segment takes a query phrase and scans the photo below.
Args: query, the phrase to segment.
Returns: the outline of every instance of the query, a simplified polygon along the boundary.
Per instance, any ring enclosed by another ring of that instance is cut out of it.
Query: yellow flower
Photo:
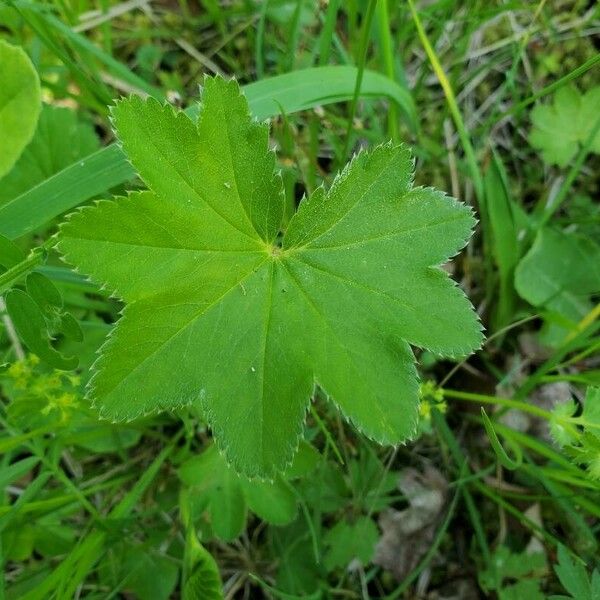
[[[61,414],[61,421],[65,421],[68,419],[71,409],[75,408],[78,403],[76,394],[68,392],[64,392],[59,395],[49,397],[48,403],[42,410],[43,414],[47,415],[54,410],[58,410]]]
[[[28,377],[30,374],[30,370],[27,365],[25,361],[18,361],[11,364],[7,370],[8,376],[16,380]]]
[[[27,360],[30,366],[35,366],[39,364],[40,360],[38,356],[34,354],[29,354],[27,358]]]

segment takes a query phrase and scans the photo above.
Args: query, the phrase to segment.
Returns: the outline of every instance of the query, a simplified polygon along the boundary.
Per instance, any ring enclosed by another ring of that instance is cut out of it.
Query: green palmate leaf
[[[77,357],[66,357],[59,352],[50,344],[47,321],[41,307],[37,303],[30,295],[19,289],[12,289],[7,293],[5,298],[7,310],[21,339],[31,352],[50,365],[58,369],[68,370],[73,369],[78,365]]]
[[[106,417],[122,420],[192,402],[199,402],[220,446],[236,468],[248,475],[271,476],[291,462],[315,382],[329,393],[347,418],[366,434],[382,443],[397,444],[414,434],[417,419],[418,385],[411,344],[448,356],[462,356],[481,345],[481,328],[467,298],[438,266],[464,246],[475,222],[469,209],[433,189],[412,188],[412,161],[407,148],[385,145],[359,155],[340,174],[328,192],[321,188],[301,204],[282,237],[283,191],[280,175],[274,175],[275,157],[268,150],[268,126],[251,121],[247,103],[235,82],[207,78],[198,126],[185,115],[151,100],[131,99],[119,102],[112,115],[122,147],[150,190],[77,211],[60,229],[59,246],[67,261],[109,287],[128,304],[96,364],[89,393]]]
[[[120,577],[121,581],[125,581],[124,589],[133,592],[134,597],[150,600],[167,600],[173,597],[173,593],[177,583],[178,569],[175,561],[159,554],[152,554],[141,549],[129,546],[125,548],[119,564],[121,568]]]
[[[573,431],[566,428],[563,421],[572,417],[576,411],[577,407],[573,400],[567,400],[567,401],[556,404],[552,411],[552,418],[550,421],[550,433],[555,442],[561,447],[573,443],[577,441]]]
[[[4,176],[10,170],[33,135],[41,107],[41,93],[39,79],[34,67],[27,55],[21,48],[13,46],[0,39],[0,177]]]
[[[596,600],[598,589],[596,582],[591,583],[585,568],[580,560],[573,559],[566,548],[563,546],[559,546],[558,551],[558,556],[559,562],[553,567],[561,583],[573,599],[582,600]],[[597,571],[594,571],[594,579],[597,575]]]
[[[586,392],[582,414],[583,425],[594,435],[600,439],[600,387],[595,387],[589,386]]]
[[[327,550],[324,563],[328,571],[338,568],[346,568],[354,560],[358,560],[364,565],[368,564],[372,559],[379,534],[377,527],[369,517],[361,517],[354,523],[340,522],[327,531],[324,540]]]
[[[575,86],[570,85],[561,88],[556,92],[553,102],[548,105],[538,105],[532,110],[531,117],[533,126],[530,136],[530,141],[533,146],[541,150],[543,158],[546,162],[564,166],[573,158],[582,144],[586,143],[588,137],[598,118],[598,106],[600,106],[600,86],[595,87],[582,95]],[[600,153],[600,131],[592,141],[590,148],[592,152]]]

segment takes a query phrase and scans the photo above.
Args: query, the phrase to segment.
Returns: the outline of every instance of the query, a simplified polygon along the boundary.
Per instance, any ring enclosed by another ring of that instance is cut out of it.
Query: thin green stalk
[[[24,504],[20,512],[21,515],[32,513],[39,513],[46,514],[58,509],[64,508],[66,505],[73,504],[79,511],[80,503],[75,494],[65,494],[42,500],[34,501]],[[137,475],[123,475],[113,480],[91,486],[87,489],[83,490],[82,493],[88,496],[107,489],[116,488],[122,489],[122,486],[133,479],[137,479]],[[0,506],[0,517],[11,511],[11,506]]]
[[[475,190],[477,198],[480,202],[484,197],[484,191],[483,180],[477,164],[476,156],[467,131],[461,114],[451,85],[425,31],[417,11],[416,11],[413,0],[408,0],[409,5],[412,16],[419,38],[433,69],[444,92],[449,110],[454,121],[464,151],[467,164]]]
[[[450,398],[485,404],[499,405],[509,408],[523,411],[546,420],[554,418],[551,412],[540,408],[522,401],[480,394],[464,392],[453,390],[444,389],[442,391],[445,398]]]
[[[498,122],[511,115],[520,113],[523,109],[532,104],[539,99],[553,92],[569,82],[579,77],[591,69],[600,62],[600,53],[598,53],[568,74],[548,85],[543,88],[526,99],[516,104],[501,115],[497,120]]]
[[[546,420],[547,421],[557,421],[574,436],[578,436],[579,432],[574,425],[575,421],[574,419],[553,414],[552,412],[542,409],[535,405],[529,404],[524,401],[472,393],[464,392],[453,390],[442,389],[444,397],[464,400],[477,403],[497,405],[510,409],[520,410]]]
[[[580,342],[580,338],[587,336],[590,333],[586,330],[576,333],[575,337],[571,339],[566,339],[562,345],[558,347],[551,357],[549,358],[532,373],[516,391],[515,396],[520,399],[526,398],[537,386],[541,382],[541,378],[558,367],[566,356],[573,350],[577,350]],[[597,346],[597,343],[592,343],[592,346]]]
[[[548,542],[557,547],[561,545],[561,541],[543,528],[512,505],[490,489],[488,486],[480,484],[476,484],[478,491],[489,498],[502,508],[509,513],[524,525],[544,538]]]
[[[71,598],[86,574],[102,556],[104,552],[104,545],[107,535],[107,530],[94,530],[81,539],[62,562],[44,579],[23,596],[23,600],[44,600],[52,597]],[[158,455],[139,478],[135,485],[109,513],[108,519],[115,521],[126,518],[133,510],[158,473],[162,465],[173,450],[181,437],[182,429]]]
[[[266,16],[269,4],[269,0],[265,0],[263,2],[257,27],[255,47],[255,67],[257,80],[263,79],[264,74],[264,40]]]
[[[293,16],[290,24],[289,35],[289,39],[286,56],[286,60],[284,62],[284,72],[290,72],[294,70],[295,60],[297,54],[300,35],[300,18],[303,4],[303,0],[297,0]]]
[[[571,472],[575,475],[580,474],[580,470],[568,460],[550,447],[533,437],[510,428],[496,421],[495,426],[496,430],[501,433],[504,437],[532,450],[538,454]]]
[[[55,245],[55,238],[51,238],[39,246],[31,250],[30,254],[22,261],[12,267],[0,275],[0,292],[1,294],[24,275],[42,263],[45,259],[47,251]]]
[[[341,0],[331,0],[328,5],[319,42],[319,57],[318,62],[319,66],[327,65],[329,62],[331,52],[334,42],[333,40],[335,36],[335,28],[337,20],[337,15]]]
[[[524,525],[528,527],[533,531],[537,533],[553,545],[558,546],[561,542],[557,538],[550,534],[544,529],[494,492],[486,485],[478,481],[474,481],[473,486],[478,492],[488,497],[498,505],[512,515]],[[451,452],[455,460],[459,464],[463,464],[466,459],[454,435],[448,426],[443,417],[438,411],[434,411],[433,416],[437,430],[441,433]],[[491,556],[487,544],[477,509],[473,503],[473,509],[477,517],[477,526],[473,523],[480,546],[486,562],[489,562]],[[469,501],[473,502],[472,496]],[[469,491],[465,487],[465,492]]]
[[[325,424],[318,414],[312,403],[310,407],[310,412],[312,416],[315,420],[318,426],[321,430],[326,439],[327,444],[331,447],[338,460],[341,465],[345,465],[344,460],[331,434],[327,428]]]
[[[479,512],[470,491],[469,486],[465,485],[462,489],[462,495],[463,495],[473,530],[485,564],[489,566],[491,558],[491,554]],[[466,472],[469,476],[472,474],[465,457],[455,437],[447,424],[443,415],[438,410],[433,410],[432,413],[433,422],[437,430],[449,449],[455,463],[461,465],[461,469],[466,464]],[[472,485],[477,485],[479,481],[474,481]]]
[[[377,16],[382,58],[383,60],[385,73],[390,79],[395,80],[394,59],[394,55],[389,18],[389,13],[388,0],[379,0],[377,7]],[[398,128],[399,116],[398,108],[394,103],[390,103],[388,111],[388,134],[395,143],[399,142],[399,126]]]
[[[369,39],[371,28],[377,2],[377,0],[369,0],[363,26],[361,38],[357,68],[357,75],[351,107],[348,121],[343,149],[341,156],[342,161],[346,160],[350,144],[350,139],[354,120],[356,113],[357,105],[363,78]]]
[[[576,533],[576,537],[580,543],[585,543],[587,552],[594,550],[597,544],[593,533],[583,517],[577,510],[573,502],[568,498],[564,496],[564,488],[549,480],[545,475],[525,453],[525,457],[529,464],[526,466],[526,470],[539,481],[553,499],[560,512],[562,512],[563,519],[570,523],[571,527]]]

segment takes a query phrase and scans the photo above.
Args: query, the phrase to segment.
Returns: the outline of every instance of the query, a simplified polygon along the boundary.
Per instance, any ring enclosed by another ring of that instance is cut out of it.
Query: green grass
[[[574,84],[582,93],[600,85],[597,37],[600,8],[585,2],[487,2],[291,1],[120,2],[116,0],[8,1],[0,4],[0,38],[25,49],[39,75],[45,103],[71,108],[97,135],[102,149],[57,171],[49,158],[42,171],[51,174],[0,205],[0,293],[23,287],[30,271],[42,272],[60,291],[62,302],[49,319],[49,331],[63,331],[45,342],[80,361],[74,371],[57,371],[32,356],[0,301],[0,564],[0,599],[127,598],[158,599],[218,596],[219,576],[225,598],[423,598],[472,593],[485,597],[534,599],[592,590],[587,579],[600,564],[597,538],[600,525],[600,420],[591,415],[588,389],[600,384],[600,271],[578,268],[586,260],[568,245],[576,238],[590,257],[600,242],[598,116],[582,124],[577,152],[565,167],[543,162],[542,149],[530,143],[533,107],[552,102],[559,90]],[[475,305],[486,328],[487,341],[476,354],[449,362],[427,352],[416,352],[423,385],[418,437],[405,446],[385,449],[365,439],[342,419],[321,389],[316,391],[303,436],[310,446],[275,490],[256,484],[256,496],[230,482],[188,485],[179,477],[180,467],[209,448],[212,437],[199,411],[192,407],[117,424],[104,421],[83,395],[90,368],[123,304],[63,264],[54,249],[56,227],[70,210],[141,186],[113,137],[108,107],[122,95],[141,94],[176,103],[195,118],[202,75],[218,72],[237,77],[257,118],[271,120],[271,140],[284,181],[288,219],[304,194],[331,183],[339,166],[360,149],[391,140],[411,146],[417,163],[415,184],[440,188],[472,206],[480,222],[468,247],[450,263],[453,276]],[[397,531],[397,544],[411,547],[410,555],[397,551],[399,564],[392,569],[364,536],[352,536],[354,524],[370,518],[381,544],[392,535],[389,511],[399,520],[418,513],[423,528],[406,541]],[[536,259],[535,247],[547,229],[561,235],[565,245]],[[405,484],[414,479],[425,503],[441,498],[438,510],[407,513],[415,501]],[[218,518],[244,524],[235,539],[218,539],[212,524]],[[536,260],[529,290],[515,285],[515,272]],[[39,130],[50,157],[69,146]],[[66,313],[82,325],[84,341],[69,338]],[[345,523],[349,541],[332,547],[332,533]],[[289,522],[274,524],[284,503],[296,512]],[[556,286],[552,296],[533,301],[543,285]],[[498,567],[499,555],[525,568]],[[19,174],[35,171],[35,160],[20,167]],[[342,552],[348,568],[331,566]],[[572,137],[572,127],[564,126],[556,136]]]

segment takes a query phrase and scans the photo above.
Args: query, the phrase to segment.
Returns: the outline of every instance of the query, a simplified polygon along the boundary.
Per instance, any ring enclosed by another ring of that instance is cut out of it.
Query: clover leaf
[[[324,389],[356,428],[381,443],[396,444],[413,436],[417,425],[418,381],[411,344],[447,356],[460,357],[481,346],[481,327],[468,299],[438,266],[465,246],[475,222],[469,208],[433,189],[412,187],[413,161],[405,146],[383,145],[355,157],[327,190],[320,188],[303,201],[284,232],[280,231],[284,209],[283,188],[273,153],[268,150],[268,125],[251,120],[247,103],[236,82],[216,77],[205,80],[199,123],[154,100],[134,98],[120,101],[112,112],[116,131],[124,150],[149,189],[76,211],[60,229],[58,245],[67,261],[108,287],[127,303],[121,318],[103,347],[90,382],[89,395],[107,418],[125,419],[194,402],[200,404],[218,445],[235,468],[249,476],[271,477],[290,463],[301,435],[305,413],[316,383]]]

